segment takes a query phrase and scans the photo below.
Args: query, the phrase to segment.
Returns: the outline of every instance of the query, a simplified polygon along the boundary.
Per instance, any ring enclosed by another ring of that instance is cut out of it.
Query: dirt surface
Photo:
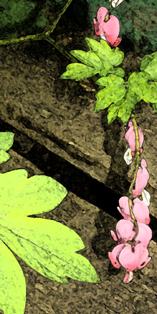
[[[124,129],[118,121],[109,126],[107,126],[105,113],[93,113],[94,103],[94,93],[85,91],[78,82],[68,81],[64,81],[60,79],[61,73],[65,70],[66,62],[50,45],[43,43],[24,44],[26,45],[11,47],[0,47],[1,62],[0,65],[1,81],[0,102],[1,118],[44,146],[49,150],[66,160],[115,191],[122,194],[126,193],[128,186],[128,169],[123,159],[123,155],[126,148],[124,141]],[[156,156],[157,118],[150,107],[146,106],[141,106],[139,116],[137,113],[137,119],[143,130],[145,135],[144,150],[144,156],[147,160],[150,174],[150,180],[148,188],[152,195],[151,212],[157,218],[157,179]],[[128,59],[124,64],[127,70],[130,70],[129,66],[135,70],[138,68],[139,60],[134,58],[134,55],[129,54]]]
[[[31,45],[27,44],[23,46],[4,48],[0,47],[0,80],[1,84],[0,99],[1,118],[44,146],[49,150],[73,164],[94,178],[121,193],[126,191],[128,183],[126,173],[128,169],[123,162],[123,153],[125,146],[123,142],[123,130],[120,124],[116,122],[111,127],[107,126],[104,114],[97,114],[93,113],[94,98],[93,94],[85,92],[78,83],[58,80],[65,67],[65,60],[61,63],[61,57],[48,45],[35,43]],[[107,260],[107,252],[112,249],[114,244],[110,237],[110,228],[114,229],[116,221],[110,216],[101,211],[96,207],[73,194],[69,193],[68,197],[64,200],[62,204],[52,212],[43,217],[55,219],[67,225],[77,231],[86,244],[86,249],[83,253],[88,257],[97,270],[101,280],[100,284],[90,284],[71,281],[66,285],[54,283],[44,278],[29,268],[25,264],[21,263],[27,279],[27,304],[25,314],[79,314],[110,314],[114,313],[127,314],[157,313],[157,267],[156,263],[157,247],[156,243],[151,240],[150,251],[152,260],[148,267],[141,271],[136,273],[133,282],[127,285],[122,282],[123,271],[114,271]],[[151,109],[143,107],[138,120],[145,133],[145,157],[147,158],[151,177],[149,189],[153,192],[152,203],[152,213],[157,216],[157,171],[155,166],[157,127],[156,118]],[[5,164],[5,168],[1,166],[3,171],[19,167],[28,167],[30,174],[42,172],[33,165],[12,151],[13,160]],[[22,143],[23,149],[31,149],[33,144]],[[107,194],[102,196],[104,200],[108,198]],[[82,189],[86,188],[82,184]]]
[[[65,69],[65,63],[61,65],[61,60],[56,55],[56,51],[46,44],[40,47],[38,43],[35,47],[34,55],[28,52],[27,45],[24,52],[19,45],[19,50],[9,49],[9,53],[6,52],[5,48],[1,50],[1,59],[2,63],[1,72],[1,89],[0,98],[1,118],[4,119],[26,133],[31,137],[37,140],[47,146],[49,150],[66,159],[97,179],[106,180],[110,165],[110,157],[103,151],[103,144],[104,136],[100,122],[100,115],[96,115],[93,111],[93,99],[88,99],[87,95],[80,87],[78,83],[64,81],[58,78]],[[48,53],[39,53],[38,49],[44,50],[49,49]]]
[[[81,237],[84,241],[86,248],[83,253],[92,263],[95,267],[99,275],[101,280],[99,284],[88,284],[70,280],[67,285],[55,283],[41,276],[33,270],[28,267],[18,258],[24,272],[27,283],[27,301],[25,314],[71,314],[83,314],[112,314],[116,313],[125,314],[129,313],[133,314],[156,313],[157,309],[157,267],[156,262],[157,246],[155,242],[151,240],[150,253],[152,256],[152,260],[148,267],[142,271],[135,274],[133,282],[127,285],[122,283],[123,271],[116,271],[111,267],[107,258],[107,253],[113,246],[113,242],[110,237],[109,230],[114,228],[115,224],[115,220],[109,215],[100,212],[98,208],[78,198],[78,197],[70,192],[60,206],[51,212],[41,216],[48,219],[54,219],[65,224],[78,232]],[[11,151],[12,159],[5,164],[0,166],[0,170],[7,171],[17,168],[26,168],[30,175],[43,173],[39,169],[13,151]],[[98,221],[101,220],[101,229]],[[97,218],[100,213],[100,219]]]

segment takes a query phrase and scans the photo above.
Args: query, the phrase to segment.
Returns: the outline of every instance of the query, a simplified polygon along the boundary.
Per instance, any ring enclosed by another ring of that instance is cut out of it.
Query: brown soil
[[[28,135],[32,139],[33,143],[29,142],[21,144],[21,154],[25,151],[31,151],[35,140],[60,157],[64,158],[69,162],[99,181],[103,181],[113,188],[118,186],[118,178],[124,178],[124,173],[117,174],[121,171],[121,161],[118,165],[119,169],[110,168],[114,158],[117,158],[117,143],[114,137],[116,132],[117,140],[121,139],[121,127],[118,123],[113,127],[108,128],[100,123],[100,115],[93,114],[94,97],[92,93],[86,93],[76,82],[64,82],[58,79],[65,67],[65,61],[49,46],[42,43],[35,43],[17,47],[1,48],[1,76],[0,107],[2,119],[7,122],[21,132]],[[123,271],[115,271],[109,264],[106,253],[113,248],[113,242],[110,237],[110,229],[115,227],[115,219],[91,204],[70,193],[59,207],[44,217],[58,220],[77,231],[85,242],[87,248],[84,253],[90,260],[95,267],[101,279],[100,284],[88,284],[70,280],[68,285],[58,284],[50,281],[29,268],[22,262],[21,264],[24,270],[27,281],[27,302],[25,314],[103,314],[111,314],[116,313],[129,314],[157,313],[157,267],[156,262],[157,246],[155,242],[151,241],[150,252],[153,260],[146,269],[136,273],[133,282],[127,285],[122,282]],[[27,166],[32,174],[41,171],[13,153],[14,164],[6,164],[7,169]],[[101,198],[108,202],[108,194],[102,194]],[[83,189],[87,187],[81,182],[77,182]],[[49,163],[49,171],[56,166]],[[153,112],[148,110],[150,119]],[[60,174],[58,168],[55,177]],[[120,132],[115,131],[118,127]],[[109,177],[112,172],[112,179]],[[69,181],[71,175],[69,171]],[[45,154],[45,163],[47,156]],[[104,127],[106,132],[104,135]]]

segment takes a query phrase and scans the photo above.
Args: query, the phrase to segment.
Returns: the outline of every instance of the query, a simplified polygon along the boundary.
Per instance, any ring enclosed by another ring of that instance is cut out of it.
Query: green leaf
[[[149,75],[149,79],[153,80],[157,80],[157,52],[155,52],[149,55],[146,55],[142,60],[141,64],[140,69]]]
[[[89,48],[93,50],[92,51],[103,61],[106,60],[109,62],[109,58],[110,58],[112,54],[112,50],[108,44],[104,41],[104,43],[103,45],[100,41],[99,43],[98,41],[91,38],[86,38],[86,41]]]
[[[113,74],[112,74],[108,75],[109,76],[99,78],[96,82],[98,85],[103,87],[106,86],[111,86],[115,85],[113,86],[116,87],[114,86],[119,87],[119,85],[124,85],[124,79]]]
[[[121,51],[117,46],[114,50],[113,48],[113,53],[112,57],[111,62],[112,65],[116,66],[120,65],[123,61],[124,59],[124,55],[123,51]]]
[[[131,93],[136,95],[138,99],[138,101],[143,100],[146,102],[155,103],[157,102],[157,82],[149,82],[149,77],[148,73],[142,72],[140,72],[138,73],[135,72],[131,74],[128,80],[129,89],[131,92]]]
[[[5,152],[8,150],[12,147],[14,138],[14,134],[11,132],[0,132],[0,164],[7,161],[10,157],[11,156],[7,153]]]
[[[114,66],[118,66],[119,65],[123,62],[124,56],[124,54],[118,47],[114,48],[111,49],[111,48],[107,43],[106,41],[102,39],[101,41],[100,39],[100,43],[105,51],[106,52],[106,56],[111,64]]]
[[[116,68],[114,68],[109,71],[110,74],[114,74],[115,75],[123,78],[125,76],[125,72],[122,68],[118,67]]]
[[[116,102],[118,103],[111,104],[108,109],[107,120],[108,120],[108,124],[110,124],[118,117],[118,113],[120,104],[120,102]]]
[[[12,215],[15,211],[17,215],[29,215],[38,214],[49,211],[57,207],[67,194],[66,189],[59,183],[55,180],[50,177],[42,175],[37,175],[27,178],[28,175],[26,170],[22,169],[18,169],[6,173],[0,174],[0,191],[1,189],[0,198],[0,204],[2,209],[0,212],[0,219],[8,215]]]
[[[80,237],[72,230],[58,222],[45,219],[28,217],[26,216],[46,212],[54,208],[61,202],[67,193],[66,189],[52,178],[42,175],[38,175],[28,178],[27,170],[19,169],[8,172],[0,175],[0,239],[14,252],[30,266],[41,274],[52,280],[62,283],[67,283],[69,278],[82,281],[98,282],[99,280],[95,270],[88,260],[84,256],[80,255],[77,251],[84,249],[84,245]]]
[[[113,103],[116,103],[122,100],[125,95],[126,91],[125,89],[124,80],[121,78],[111,74],[110,76],[100,78],[97,82],[100,86],[105,86],[107,87],[102,89],[96,94],[96,98],[95,111],[97,111],[102,110],[108,107]]]
[[[0,150],[8,151],[12,146],[13,145],[14,135],[12,132],[0,132]]]
[[[129,76],[128,83],[129,89],[131,92],[131,93],[136,95],[138,99],[138,101],[142,100],[144,96],[145,91],[146,91],[149,86],[148,81],[148,75],[146,73],[142,72],[134,72]]]
[[[73,79],[77,81],[79,80],[83,80],[85,79],[93,76],[99,72],[99,70],[80,63],[71,63],[73,64],[69,64],[66,68],[66,72],[64,72],[61,76],[62,79]]]
[[[81,50],[72,50],[71,53],[74,57],[86,65],[94,68],[99,70],[100,69],[102,68],[102,63],[100,59],[95,53],[90,51],[86,52]]]
[[[112,65],[109,59],[108,55],[112,54],[112,50],[108,44],[106,42],[106,46],[104,46],[99,42],[96,40],[90,38],[86,38],[86,41],[89,47],[99,58],[102,62],[103,66],[103,68],[100,73],[101,76],[105,75],[110,71],[108,70],[112,69]]]
[[[152,59],[152,61],[148,63],[148,64],[144,69],[144,73],[145,71],[148,75],[149,73],[149,78],[152,80],[157,80],[157,55],[156,57]]]
[[[15,213],[10,219],[6,219],[1,222],[0,229],[0,236],[7,245],[12,250],[30,266],[41,274],[50,279],[62,283],[66,283],[70,277],[76,280],[91,282],[98,282],[99,280],[95,270],[88,260],[86,258],[75,252],[84,248],[84,244],[78,235],[72,230],[58,222],[37,218],[25,218],[23,219],[17,218]]]
[[[143,90],[143,95],[142,99],[146,102],[149,103],[157,103],[157,82],[151,82],[153,83],[149,83],[146,89]]]
[[[118,115],[118,116],[123,123],[127,123],[131,115],[133,110],[134,110],[136,105],[138,101],[138,97],[134,94],[131,93],[133,92],[128,91],[128,94],[127,92],[126,97],[121,104],[119,108]]]
[[[86,43],[87,41],[88,46],[91,50],[90,51],[76,50],[72,50],[71,53],[75,58],[82,62],[83,63],[75,63],[69,64],[66,68],[66,70],[61,76],[62,79],[67,79],[82,80],[93,76],[99,73],[101,77],[102,76],[106,76],[109,72],[117,74],[119,76],[124,76],[124,72],[121,68],[117,69],[117,73],[113,68],[113,66],[117,66],[122,62],[124,57],[124,53],[118,48],[113,49],[108,45],[106,41],[102,40],[99,42],[96,40],[90,38],[86,38]]]
[[[1,164],[9,160],[10,159],[10,155],[6,152],[2,150],[0,150],[0,164]]]
[[[0,241],[0,296],[0,309],[4,311],[4,314],[24,314],[25,305],[26,297],[26,288],[25,279],[21,268],[16,259],[12,253],[2,241]]]

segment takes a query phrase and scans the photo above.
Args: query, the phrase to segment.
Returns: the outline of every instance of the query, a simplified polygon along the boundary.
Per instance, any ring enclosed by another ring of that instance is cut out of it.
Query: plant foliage
[[[16,26],[17,25],[24,22],[27,18],[28,19],[32,12],[35,8],[36,6],[36,2],[32,0],[33,1],[23,0],[0,0],[0,9],[1,7],[0,14],[0,24],[2,29],[7,28],[9,29]]]
[[[33,0],[0,0],[0,35],[2,39],[7,38],[14,37],[26,34],[39,32],[42,31],[51,24],[51,26],[59,13],[61,9],[65,4],[66,0],[62,1],[40,0],[41,1]],[[57,6],[58,3],[61,6]]]
[[[13,252],[26,262],[31,267],[44,276],[60,283],[67,283],[69,278],[82,281],[93,282],[98,282],[99,280],[95,270],[88,260],[77,252],[84,249],[84,245],[78,234],[61,223],[51,220],[31,217],[31,215],[35,215],[47,212],[57,207],[67,194],[66,189],[59,183],[55,180],[45,175],[35,175],[28,178],[28,172],[24,169],[19,169],[0,174],[0,270],[1,268],[0,277],[0,309],[4,311],[4,314],[24,314],[26,295],[26,285],[24,276],[20,266],[12,252]],[[0,153],[10,148],[13,138],[13,133],[5,132],[7,133],[0,133]]]
[[[118,48],[111,48],[104,39],[99,41],[89,38],[85,38],[90,51],[74,50],[70,53],[82,63],[73,63],[68,65],[65,72],[62,74],[61,78],[66,79],[73,79],[77,81],[91,77],[95,75],[100,76],[96,83],[100,88],[96,95],[95,111],[99,111],[108,108],[108,113],[107,117],[109,123],[113,122],[118,117],[124,124],[128,121],[137,103],[144,101],[151,104],[156,111],[157,105],[157,51],[143,58],[141,63],[140,72],[132,72],[127,80],[124,79],[125,72],[120,66],[124,58],[123,52]]]
[[[0,132],[0,164],[6,162],[10,157],[10,156],[7,152],[12,146],[13,145],[14,135],[12,132]]]
[[[111,14],[115,15],[119,18],[121,25],[121,35],[129,40],[136,51],[141,51],[145,53],[151,52],[157,50],[157,20],[156,16],[157,8],[157,0],[140,0],[136,1],[130,0],[124,0],[119,6],[114,9],[110,6],[109,0],[88,0],[89,8],[89,17],[91,24],[99,7],[103,6],[108,8]]]

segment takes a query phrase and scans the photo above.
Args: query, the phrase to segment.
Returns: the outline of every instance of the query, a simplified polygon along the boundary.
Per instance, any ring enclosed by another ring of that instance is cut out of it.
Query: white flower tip
[[[106,37],[104,35],[100,35],[101,39],[105,40],[106,42]]]
[[[150,193],[144,189],[142,193],[142,198],[144,203],[148,206],[150,205]]]
[[[128,282],[132,281],[133,277],[133,272],[131,271],[127,272],[126,273],[123,280],[124,283],[130,283]]]
[[[119,6],[119,4],[120,4],[125,0],[109,0],[109,2],[111,2],[112,7],[116,8],[115,7]]]
[[[124,159],[127,165],[130,165],[132,162],[132,157],[131,150],[132,149],[128,148],[125,153],[124,155]]]

